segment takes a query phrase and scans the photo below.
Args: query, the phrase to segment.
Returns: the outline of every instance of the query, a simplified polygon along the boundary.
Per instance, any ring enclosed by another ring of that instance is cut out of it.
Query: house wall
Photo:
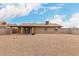
[[[34,27],[30,28],[31,30],[30,29],[30,34],[34,33],[37,34],[79,34],[79,28],[65,28],[53,27]],[[12,29],[10,28],[4,27],[0,27],[0,34],[12,34]],[[57,30],[54,29],[58,28],[57,29]],[[20,33],[21,34],[21,30]],[[23,32],[23,29],[22,31]],[[23,33],[22,33],[22,34],[23,34]]]
[[[55,27],[35,27],[34,30],[35,33],[38,34],[57,34],[55,33],[59,34],[57,33],[62,33],[62,32],[61,28],[57,28],[57,29],[56,31]]]

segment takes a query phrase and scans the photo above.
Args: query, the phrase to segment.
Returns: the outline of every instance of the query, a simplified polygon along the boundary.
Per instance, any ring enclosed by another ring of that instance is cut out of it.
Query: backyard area
[[[68,55],[66,56],[75,55],[79,55],[79,35],[65,34],[43,34],[29,35],[22,35],[16,34],[12,34],[10,35],[0,35],[0,55],[11,56],[59,56]]]

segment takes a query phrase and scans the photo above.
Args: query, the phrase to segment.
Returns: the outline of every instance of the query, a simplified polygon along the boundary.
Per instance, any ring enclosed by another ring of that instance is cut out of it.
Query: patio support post
[[[25,28],[21,27],[21,34],[23,34],[24,29]]]
[[[35,30],[33,26],[32,28],[32,35],[36,34],[35,33]]]

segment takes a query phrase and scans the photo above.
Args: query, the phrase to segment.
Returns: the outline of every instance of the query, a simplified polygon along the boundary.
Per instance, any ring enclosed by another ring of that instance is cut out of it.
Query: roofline
[[[41,25],[43,26],[39,25],[25,25],[27,26],[23,25],[8,25],[11,27],[61,27],[63,26],[58,26],[54,25],[56,26],[52,25]]]

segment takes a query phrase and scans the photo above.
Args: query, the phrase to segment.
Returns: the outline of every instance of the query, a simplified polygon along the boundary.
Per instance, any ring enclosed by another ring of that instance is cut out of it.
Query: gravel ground
[[[11,35],[0,35],[0,55],[3,56],[73,56],[71,55],[75,56],[79,55],[79,35],[64,34],[43,34],[29,35],[23,35],[13,34]]]

